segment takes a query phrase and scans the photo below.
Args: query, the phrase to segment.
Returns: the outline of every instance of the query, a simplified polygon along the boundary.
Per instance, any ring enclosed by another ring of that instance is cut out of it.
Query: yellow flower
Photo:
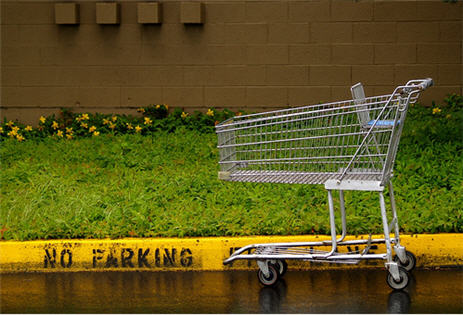
[[[181,117],[183,119],[185,119],[188,115],[188,113],[182,112]]]
[[[103,125],[106,125],[110,123],[110,120],[104,118],[103,121]]]
[[[56,134],[58,137],[63,137],[63,131],[62,130],[58,130]]]
[[[117,116],[112,116],[112,121],[115,122],[116,122],[117,118]]]
[[[0,134],[4,133],[3,132],[3,127],[0,127]]]
[[[135,130],[137,133],[141,131],[142,129],[138,124],[135,128]]]
[[[161,105],[157,104],[156,107],[156,109],[159,109]]]
[[[45,123],[46,119],[44,116],[41,116],[39,119],[39,120],[42,124]]]
[[[86,113],[85,113],[81,115],[81,120],[89,120],[89,115]]]
[[[110,121],[109,128],[113,130],[115,130],[113,129],[117,126],[111,122]]]
[[[145,109],[141,107],[136,110],[139,112],[144,113],[145,111]]]
[[[207,110],[206,115],[211,116],[211,117],[214,116],[214,111],[212,109],[208,109],[208,112]]]
[[[241,116],[242,114],[242,112],[237,112],[236,116]]]
[[[33,130],[32,126],[28,125],[27,125],[24,130],[27,131],[32,131]]]
[[[133,128],[133,127],[130,123],[126,123],[127,127],[127,129],[132,130]]]
[[[436,114],[441,112],[441,109],[437,107],[432,110],[432,114]]]
[[[168,105],[164,104],[165,109],[168,110]]]
[[[145,125],[149,125],[153,122],[152,121],[149,117],[145,117],[144,119],[144,123]]]
[[[95,126],[91,126],[89,129],[90,134],[91,133],[94,132],[97,128]]]
[[[52,128],[56,130],[59,126],[59,124],[55,121],[53,121],[52,126]]]
[[[16,126],[15,126],[11,128],[14,133],[17,133],[18,132],[20,128]]]
[[[100,132],[98,131],[94,131],[93,134],[93,136],[99,136]]]
[[[10,131],[6,134],[11,137],[15,137],[17,134],[17,132],[12,130],[13,131]]]
[[[86,123],[81,123],[81,127],[84,128],[88,128],[88,124]]]
[[[71,134],[66,134],[66,138],[69,139],[69,140],[73,138],[73,135]]]
[[[7,124],[6,122],[6,126],[10,127],[14,125],[14,124],[11,120],[9,121],[8,122]]]
[[[25,139],[22,135],[18,134],[16,137],[19,142],[26,140]]]
[[[68,128],[70,127],[66,127],[66,131],[67,133],[72,134],[73,130],[73,128],[72,127]]]

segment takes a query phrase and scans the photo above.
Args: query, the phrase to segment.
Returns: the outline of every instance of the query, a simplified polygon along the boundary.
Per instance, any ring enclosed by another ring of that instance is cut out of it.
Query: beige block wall
[[[159,1],[162,5],[160,24],[139,24],[137,18],[137,1],[120,1],[120,25],[97,25],[95,1],[77,1],[80,9],[80,25],[55,25],[54,1],[2,0],[1,7],[1,116],[34,124],[39,116],[57,112],[60,107],[72,108],[77,111],[91,111],[135,114],[135,108],[152,104],[163,103],[189,111],[211,107],[233,109],[262,110],[338,100],[350,98],[350,86],[361,80],[368,95],[386,93],[410,79],[432,77],[436,85],[421,95],[422,102],[429,105],[432,100],[441,101],[447,93],[462,93],[462,30],[463,1],[451,4],[440,0],[404,1],[300,0],[276,1],[236,0],[204,1],[204,24],[185,25],[181,23],[181,2],[170,0]]]

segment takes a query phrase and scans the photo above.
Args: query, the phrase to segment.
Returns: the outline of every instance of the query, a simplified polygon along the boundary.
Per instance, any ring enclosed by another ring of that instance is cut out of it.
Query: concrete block
[[[247,67],[242,65],[234,65],[230,66],[226,65],[218,65],[210,68],[207,84],[210,86],[240,86],[246,85],[245,81],[246,77],[246,73]]]
[[[1,11],[2,25],[6,24],[27,25],[50,24],[55,24],[54,7],[54,2],[26,1],[1,1]]]
[[[438,68],[438,75],[436,80],[435,81],[440,85],[460,85],[462,84],[461,80],[462,76],[462,66],[456,65],[439,65]]]
[[[206,53],[207,63],[211,65],[241,65],[245,63],[246,57],[246,46],[238,45],[208,45]]]
[[[374,21],[413,21],[417,19],[417,6],[419,5],[417,1],[374,1]]]
[[[397,41],[397,36],[396,23],[386,22],[361,22],[353,24],[353,41],[356,43],[391,43]]]
[[[394,85],[394,66],[371,65],[365,66],[352,66],[352,82],[363,82],[364,85]]]
[[[158,24],[162,22],[162,7],[161,3],[155,2],[139,2],[141,3],[137,3],[137,19],[138,23],[143,24]]]
[[[462,38],[463,34],[462,33],[463,25],[462,21],[458,21],[460,22],[440,22],[439,25],[439,41],[442,42],[462,42]]]
[[[330,21],[330,1],[291,1],[288,5],[288,20],[292,22],[302,22],[325,21]]]
[[[245,6],[243,2],[221,2],[211,2],[206,4],[206,18],[209,23],[242,23],[246,21],[245,16]]]
[[[416,44],[402,44],[398,43],[396,44],[379,44],[375,45],[374,50],[374,64],[412,64],[416,62]]]
[[[309,75],[308,66],[297,65],[273,65],[267,66],[266,83],[269,85],[278,85],[282,86],[289,85],[307,85],[309,82]]]
[[[352,23],[346,22],[315,22],[311,23],[310,32],[310,42],[317,43],[352,43],[352,38],[353,32]]]
[[[183,67],[183,71],[184,83],[187,86],[206,86],[210,80],[210,75],[211,69],[214,67],[208,66],[192,66],[188,65]]]
[[[324,85],[322,86],[349,85],[351,82],[351,66],[345,66],[319,65],[310,66],[309,71],[310,81],[310,85]]]
[[[333,0],[331,3],[331,21],[369,21],[373,20],[373,1],[365,1],[359,2],[355,1]]]
[[[457,64],[461,64],[461,50],[462,48],[460,43],[445,43],[439,44],[435,43],[429,44],[417,44],[417,63],[432,63],[439,64],[437,63]]]
[[[453,20],[457,21],[462,19],[461,12],[462,5],[461,0],[455,3],[440,1],[421,1],[417,3],[417,18],[421,20],[430,21],[428,20],[445,21]]]
[[[224,30],[223,35],[224,43],[229,44],[263,44],[267,43],[268,32],[267,28],[267,24],[261,23],[248,23],[244,24],[240,23],[225,23],[224,26]]]
[[[134,1],[122,1],[120,11],[121,9],[121,14],[120,23],[124,25],[135,25],[139,26],[138,19],[138,10],[137,3]]]
[[[218,107],[218,106],[226,108],[240,107],[244,107],[246,103],[246,87],[205,87],[205,106],[208,107]]]
[[[353,45],[344,45],[332,45],[332,58],[331,62],[334,64],[346,64],[350,65],[363,64],[373,64],[374,56],[374,52],[373,45],[363,44]]]
[[[439,22],[424,21],[426,22],[397,22],[397,42],[411,42],[415,43],[420,42],[435,42],[439,41]]]
[[[203,87],[163,87],[163,99],[162,103],[169,105],[171,107],[202,107],[204,104],[204,91]]]
[[[246,64],[288,64],[288,47],[283,45],[250,45],[246,47]]]
[[[277,87],[255,87],[251,86],[246,88],[246,106],[251,107],[286,107],[288,102],[287,101],[287,88]]]
[[[267,1],[245,1],[245,7],[246,13],[245,18],[246,22],[251,23],[257,23],[261,22],[266,23],[271,23],[286,22],[288,13],[288,2],[284,1],[276,1],[271,0]]]
[[[162,97],[162,87],[156,87],[150,86],[152,87],[121,87],[121,106],[126,107],[137,107],[147,106],[151,104],[158,104],[162,103],[163,98]]]
[[[80,15],[79,8],[79,4],[75,3],[55,3],[55,23],[58,24],[79,24]]]
[[[97,2],[96,5],[96,23],[99,24],[119,24],[120,22],[120,4],[115,2]]]
[[[194,1],[190,1],[188,2],[182,2],[181,5],[181,10],[180,19],[181,23],[188,24],[200,24],[204,23],[205,12],[205,7],[203,3]]]
[[[330,45],[325,45],[312,44],[308,45],[289,45],[289,64],[303,64],[312,65],[325,64],[329,64],[331,60],[331,49]]]
[[[304,43],[308,43],[309,39],[309,23],[290,23],[292,24],[284,23],[277,23],[273,24],[268,24],[268,42],[272,44],[281,44]]]
[[[404,84],[408,81],[413,79],[426,78],[437,78],[433,81],[438,82],[438,66],[436,65],[423,64],[411,65],[403,64],[405,65],[398,65],[394,66],[394,85]]]
[[[121,106],[121,87],[80,87],[78,93],[76,100],[80,105],[82,107],[104,107],[111,108],[116,107],[116,108]]]
[[[308,86],[306,87],[288,87],[288,101],[290,106],[295,106],[312,105],[321,103],[332,102],[331,95],[331,88],[328,86]]]
[[[343,86],[332,86],[331,89],[331,100],[334,101],[338,101],[351,100],[352,98],[350,89],[351,85],[347,85]],[[372,94],[368,94],[368,87],[365,87],[365,91],[367,95],[371,95]]]

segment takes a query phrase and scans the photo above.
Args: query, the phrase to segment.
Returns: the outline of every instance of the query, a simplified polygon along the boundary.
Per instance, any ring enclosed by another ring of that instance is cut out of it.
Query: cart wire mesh
[[[411,81],[405,86],[396,88],[393,94],[280,110],[248,115],[236,116],[217,125],[220,172],[219,177],[224,180],[254,182],[323,184],[330,179],[347,179],[384,181],[389,178],[408,104],[416,101],[420,87]]]

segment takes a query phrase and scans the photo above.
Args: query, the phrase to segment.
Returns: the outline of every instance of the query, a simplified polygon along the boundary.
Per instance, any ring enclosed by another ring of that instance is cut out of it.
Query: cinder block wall
[[[137,24],[137,1],[121,1],[120,25],[96,25],[95,1],[76,1],[80,6],[80,25],[55,25],[54,1],[37,1],[1,0],[1,116],[34,124],[40,115],[57,112],[60,107],[72,108],[76,111],[135,113],[134,108],[151,104],[164,103],[190,111],[209,107],[258,110],[346,99],[350,98],[349,87],[359,81],[363,82],[369,95],[390,93],[394,86],[415,78],[433,77],[436,85],[423,94],[422,101],[428,105],[432,99],[439,101],[448,93],[462,93],[462,0],[455,4],[440,1],[382,1],[314,0],[263,1],[247,0],[225,1],[204,1],[205,19],[202,25],[181,24],[180,1],[162,0],[162,24],[147,25]]]

